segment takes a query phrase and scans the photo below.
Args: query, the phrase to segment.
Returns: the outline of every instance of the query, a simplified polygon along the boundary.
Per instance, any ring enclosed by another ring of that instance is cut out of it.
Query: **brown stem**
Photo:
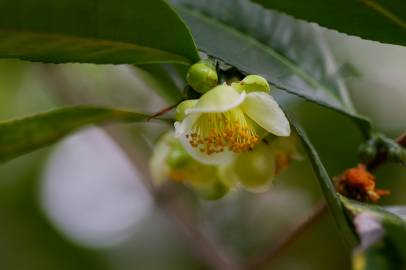
[[[406,132],[403,133],[399,136],[397,137],[396,142],[400,145],[404,147],[406,147]]]
[[[282,253],[300,236],[310,227],[318,221],[328,210],[326,202],[321,202],[314,208],[310,214],[305,217],[300,221],[282,238],[279,241],[276,245],[273,245],[267,249],[266,247],[265,250],[267,251],[254,257],[248,262],[247,267],[248,270],[252,270],[259,269],[265,266],[271,262],[275,257]]]
[[[148,118],[147,121],[151,120],[152,119],[156,118],[165,114],[175,108],[176,108],[176,106],[180,104],[183,100],[178,101],[176,104],[175,104],[165,108],[159,111]]]

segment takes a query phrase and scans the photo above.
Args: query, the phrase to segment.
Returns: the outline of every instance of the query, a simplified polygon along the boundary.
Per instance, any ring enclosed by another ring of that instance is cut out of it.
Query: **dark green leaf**
[[[90,124],[100,124],[108,122],[139,122],[147,120],[149,116],[134,112],[103,107],[85,106],[75,106],[71,107],[66,107],[24,118],[0,123],[0,163],[18,156],[51,144],[55,142],[74,130]]]
[[[166,2],[162,0],[147,1],[139,0],[122,0],[118,1],[100,0],[89,1],[71,0],[2,0],[0,4],[0,58],[17,58],[34,61],[59,63],[72,62],[82,62],[102,64],[145,63],[170,62],[185,63],[195,62],[199,58],[193,41],[188,29]]]
[[[368,121],[354,113],[344,85],[337,74],[340,69],[336,66],[332,56],[317,29],[313,26],[303,22],[299,22],[283,14],[266,10],[256,4],[251,3],[247,0],[210,0],[206,1],[192,0],[173,0],[175,7],[191,29],[199,48],[206,52],[247,73],[263,75],[274,86],[297,95],[306,99],[352,116],[365,134],[369,134],[370,125]]]
[[[321,0],[299,1],[273,0],[253,0],[268,8],[276,10],[292,15],[297,18],[317,23],[328,28],[334,29],[351,35],[355,35],[364,38],[391,44],[406,45],[406,6],[404,0],[362,0],[358,1],[346,0]]]
[[[290,122],[295,128],[301,140],[311,162],[314,171],[319,181],[321,188],[330,210],[335,220],[339,230],[342,234],[347,243],[352,246],[357,242],[356,237],[348,222],[343,205],[337,193],[336,192],[331,179],[327,172],[310,140],[308,138],[304,130],[297,124],[292,121]]]

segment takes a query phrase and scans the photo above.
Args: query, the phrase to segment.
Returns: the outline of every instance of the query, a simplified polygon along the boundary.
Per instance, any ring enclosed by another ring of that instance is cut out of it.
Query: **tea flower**
[[[173,132],[168,132],[159,138],[156,144],[149,164],[150,168],[150,172],[155,185],[160,185],[169,180],[174,182],[181,183],[191,188],[201,197],[208,200],[213,200],[221,198],[228,192],[229,188],[220,180],[217,167],[200,163],[191,157],[184,149],[180,143],[175,137]]]
[[[289,122],[275,100],[265,91],[269,91],[269,85],[264,85],[263,78],[258,84],[258,76],[251,75],[239,83],[234,83],[231,87],[225,84],[217,86],[201,96],[199,100],[188,103],[193,104],[184,110],[184,118],[175,123],[176,135],[178,137],[188,153],[197,160],[206,164],[222,164],[231,162],[236,154],[251,150],[260,142],[261,138],[265,136],[269,133],[279,136],[289,136],[290,132]],[[252,85],[258,85],[258,91],[252,89]]]

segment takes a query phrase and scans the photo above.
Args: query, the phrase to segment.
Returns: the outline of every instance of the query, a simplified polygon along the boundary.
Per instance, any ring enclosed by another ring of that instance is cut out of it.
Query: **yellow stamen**
[[[241,109],[237,108],[223,113],[205,113],[200,116],[186,135],[186,137],[193,148],[198,148],[200,152],[210,155],[222,152],[228,149],[234,152],[238,153],[251,150],[259,141],[259,137],[256,132],[253,126],[249,123]]]

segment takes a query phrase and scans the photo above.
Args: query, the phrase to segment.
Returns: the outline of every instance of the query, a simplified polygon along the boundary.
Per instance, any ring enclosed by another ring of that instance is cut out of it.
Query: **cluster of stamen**
[[[238,108],[222,113],[205,113],[200,116],[186,135],[186,137],[193,148],[198,148],[200,152],[210,155],[228,150],[238,153],[251,150],[259,141],[259,137],[256,133],[254,128],[250,125],[242,111]]]

